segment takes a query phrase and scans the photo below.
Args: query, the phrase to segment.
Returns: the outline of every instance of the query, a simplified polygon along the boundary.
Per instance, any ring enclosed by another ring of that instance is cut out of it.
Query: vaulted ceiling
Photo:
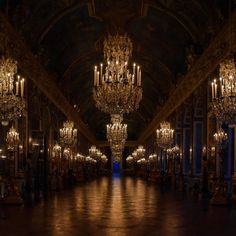
[[[187,73],[188,66],[193,58],[199,56],[208,45],[211,40],[219,30],[227,16],[228,5],[226,0],[134,0],[91,0],[87,1],[69,0],[33,0],[29,1],[23,0],[9,0],[9,20],[23,37],[27,44],[52,76],[58,84],[58,86],[72,104],[76,106],[83,120],[94,133],[98,140],[105,140],[106,132],[105,128],[110,119],[108,114],[101,113],[95,106],[92,95],[93,73],[93,66],[103,60],[102,47],[103,38],[109,32],[127,32],[134,44],[133,60],[142,66],[142,77],[143,97],[138,110],[124,117],[125,121],[128,125],[128,140],[135,140],[150,122],[176,86],[180,82],[183,75]],[[2,1],[1,9],[5,11],[6,2]]]

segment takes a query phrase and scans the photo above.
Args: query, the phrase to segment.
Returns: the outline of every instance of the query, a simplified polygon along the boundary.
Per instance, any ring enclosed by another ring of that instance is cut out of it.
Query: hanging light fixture
[[[61,155],[61,149],[62,149],[60,145],[57,143],[53,146],[52,156],[55,157],[60,157]]]
[[[107,124],[107,138],[110,144],[110,145],[117,144],[122,144],[124,147],[125,142],[127,138],[127,124],[123,124],[121,123],[123,119],[122,120],[122,116],[118,115],[112,115],[112,120],[111,118],[112,124]]]
[[[106,155],[103,154],[101,157],[102,164],[103,163],[107,163],[108,161],[108,160],[106,156]]]
[[[138,148],[136,150],[137,154],[137,158],[140,159],[144,158],[145,154],[145,150],[146,151],[142,145],[138,146]]]
[[[111,152],[112,150],[112,155],[118,162],[120,157],[121,159],[123,151],[126,139],[127,139],[127,124],[122,124],[123,116],[121,115],[111,115],[111,120],[112,124],[107,124],[107,138],[110,144]]]
[[[172,144],[173,143],[174,131],[175,130],[171,129],[170,123],[165,121],[160,124],[160,129],[158,129],[156,130],[157,138],[157,145],[162,148],[164,149],[168,149]]]
[[[213,112],[220,123],[225,123],[231,125],[236,123],[236,71],[235,62],[233,58],[229,59],[227,59],[221,63],[220,64],[219,75],[219,79],[214,79],[212,83],[211,83],[212,105]]]
[[[133,163],[134,161],[134,160],[133,156],[129,155],[126,159],[127,164],[129,165]]]
[[[64,128],[60,129],[60,143],[62,147],[72,147],[76,144],[77,140],[77,130],[78,129],[74,128],[74,123],[71,121],[67,121],[63,123],[63,127]]]
[[[113,36],[109,35],[104,41],[104,58],[106,62],[106,65],[101,64],[99,69],[96,65],[94,71],[94,84],[93,95],[97,108],[106,113],[113,114],[121,114],[128,113],[137,109],[142,98],[141,77],[141,68],[134,63],[133,66],[132,73],[128,68],[129,60],[132,54],[133,46],[131,41],[129,37],[125,34],[126,35],[117,35]]]
[[[217,119],[221,124],[225,123],[229,125],[233,125],[236,124],[236,67],[234,57],[234,51],[232,50],[233,32],[232,17],[231,0],[228,1],[229,9],[229,41],[228,39],[229,45],[229,55],[220,63],[219,68],[219,78],[213,80],[211,84],[212,104],[212,109]]]
[[[157,161],[157,154],[153,154],[149,155],[149,158],[148,159],[150,163],[158,162]]]
[[[24,97],[24,86],[25,80],[18,75],[17,74],[17,62],[10,58],[5,58],[3,55],[0,59],[0,118],[1,124],[5,126],[8,125],[9,121],[11,121],[17,119],[23,115],[26,107],[26,103]]]
[[[214,133],[213,137],[215,142],[217,146],[221,146],[225,144],[227,142],[228,138],[227,132],[226,134],[225,131],[221,128],[215,133]]]
[[[114,144],[114,143],[110,146],[111,148],[111,150],[114,163],[115,162],[120,162],[122,158],[124,146],[122,143],[120,143]]]
[[[19,134],[13,126],[12,126],[8,132],[7,133],[6,142],[9,150],[14,150],[17,146],[19,143]]]

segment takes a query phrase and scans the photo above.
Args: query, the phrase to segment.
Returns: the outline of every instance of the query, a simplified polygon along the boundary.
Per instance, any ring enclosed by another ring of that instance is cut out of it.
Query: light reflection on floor
[[[207,208],[198,201],[187,200],[185,195],[165,189],[161,189],[153,184],[147,184],[143,180],[126,177],[122,178],[119,174],[115,174],[112,178],[105,177],[56,195],[47,202],[39,204],[32,208],[12,208],[7,211],[7,220],[0,220],[0,229],[1,235],[50,235],[55,236],[64,235],[113,235],[135,235],[157,235],[166,236],[173,235],[177,236],[198,235],[233,235],[236,231],[236,216],[234,208]],[[225,226],[230,234],[224,234]]]

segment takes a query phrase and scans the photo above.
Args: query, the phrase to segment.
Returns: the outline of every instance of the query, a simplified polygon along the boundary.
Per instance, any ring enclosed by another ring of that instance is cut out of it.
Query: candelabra
[[[220,64],[219,73],[219,79],[214,79],[212,83],[211,83],[212,105],[213,112],[220,123],[225,123],[231,125],[236,123],[236,69],[234,59],[227,59]]]
[[[103,64],[101,64],[99,69],[96,65],[94,71],[94,84],[93,95],[97,108],[104,112],[112,114],[121,114],[128,113],[134,110],[138,109],[140,102],[142,98],[141,77],[141,68],[134,63],[132,72],[132,74],[128,68],[129,57],[130,58],[132,54],[132,43],[130,39],[127,35],[117,35],[113,36],[109,35],[104,42],[104,58],[107,64],[104,69]]]
[[[72,147],[76,144],[77,140],[77,130],[78,129],[74,128],[74,123],[71,121],[67,121],[63,123],[63,127],[64,128],[60,129],[60,143],[62,147]]]
[[[0,120],[2,125],[8,125],[9,121],[11,121],[17,119],[24,114],[26,103],[24,97],[24,86],[25,80],[18,75],[17,74],[17,62],[10,58],[7,58],[4,57],[0,58]]]
[[[173,141],[174,130],[173,129],[172,130],[169,122],[162,122],[160,125],[160,129],[158,129],[156,130],[157,138],[157,145],[162,148],[164,149],[168,149],[172,145]]]

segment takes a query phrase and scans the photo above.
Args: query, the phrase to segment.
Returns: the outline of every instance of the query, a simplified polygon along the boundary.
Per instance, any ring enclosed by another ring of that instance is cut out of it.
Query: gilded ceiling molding
[[[0,11],[0,23],[1,21],[0,29],[0,33],[7,35],[10,47],[8,49],[9,53],[14,59],[18,61],[18,65],[23,72],[25,76],[31,80],[54,104],[62,113],[64,113],[67,118],[75,122],[78,126],[78,130],[92,143],[96,143],[96,140],[94,136],[82,120],[78,112],[76,112],[72,105],[68,101],[62,93],[54,82],[52,78],[48,75],[46,71],[28,48],[20,37],[9,23],[3,14]]]
[[[210,75],[217,67],[222,60],[228,55],[229,51],[229,38],[227,37],[230,31],[230,27],[236,30],[236,11],[232,13],[231,24],[233,25],[231,27],[229,20],[225,24],[222,29],[212,41],[207,49],[203,53],[195,62],[188,72],[181,80],[177,87],[173,90],[170,96],[163,106],[159,110],[152,121],[148,126],[141,134],[138,140],[138,143],[143,143],[155,130],[158,126],[161,121],[165,119],[188,98],[201,83],[207,79]],[[232,49],[235,53],[236,49],[236,43],[235,30],[234,30],[233,34],[234,36],[232,42]]]

